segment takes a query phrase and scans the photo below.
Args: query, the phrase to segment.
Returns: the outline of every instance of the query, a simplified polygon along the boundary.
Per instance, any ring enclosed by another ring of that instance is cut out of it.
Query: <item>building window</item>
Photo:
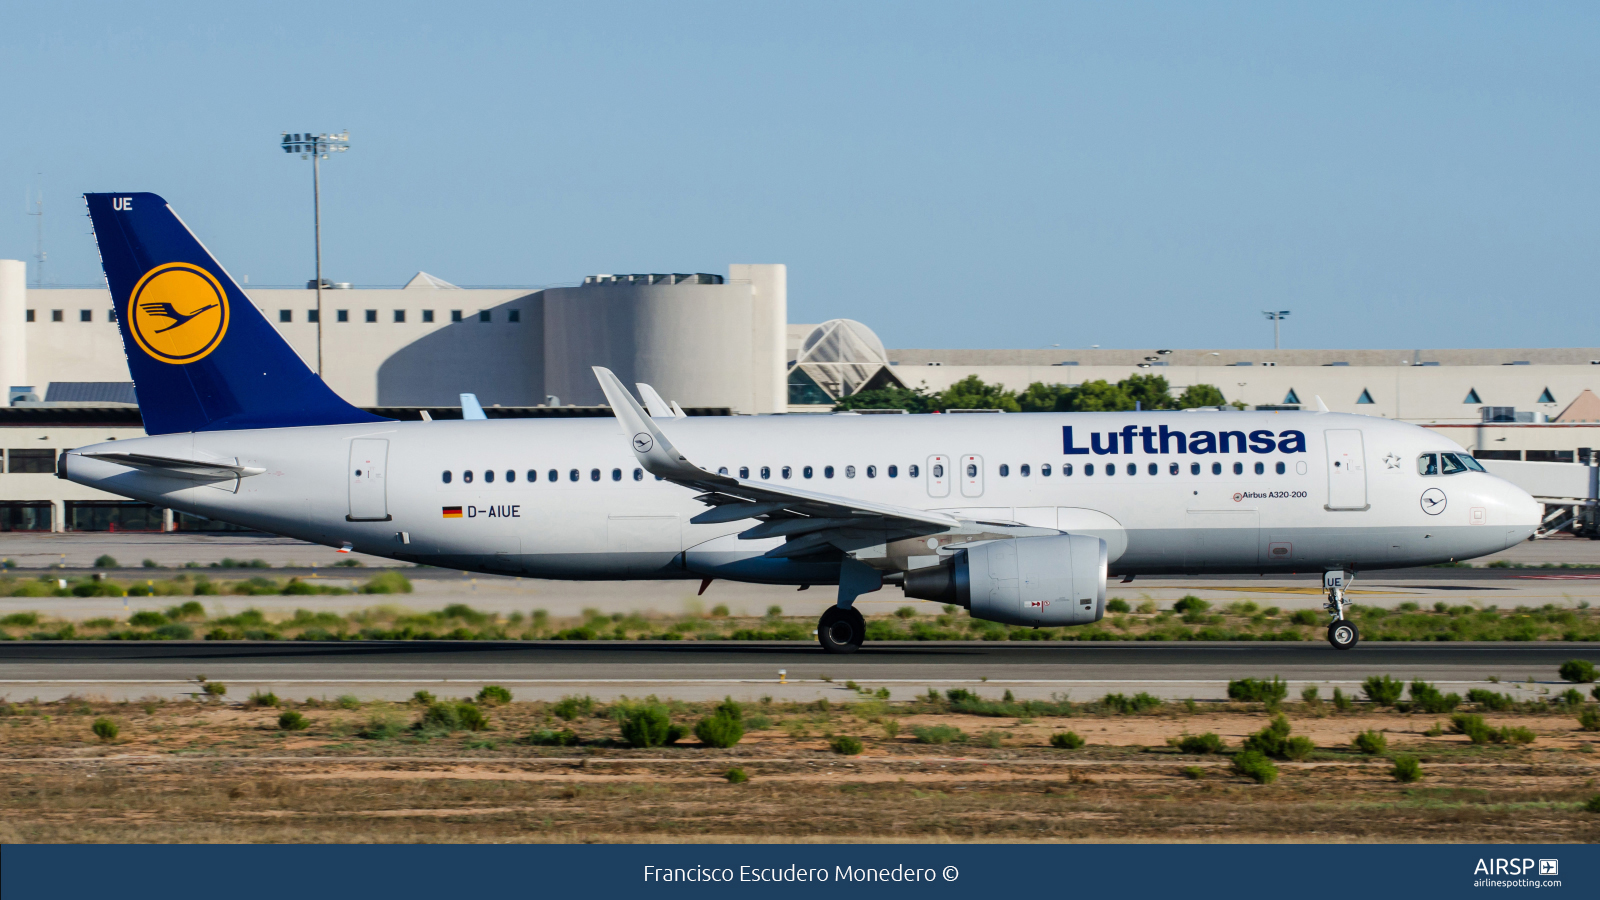
[[[1357,405],[1366,405],[1373,404],[1374,401],[1368,390],[1364,389],[1359,397],[1357,401]]]
[[[396,323],[406,323],[406,311],[404,310],[398,309],[393,311],[393,321]]]
[[[308,323],[315,324],[320,321],[319,311],[315,309],[307,309],[305,321]]]
[[[64,519],[68,531],[133,531],[156,532],[163,530],[163,509],[147,503],[120,501],[70,501],[65,501]]]
[[[421,313],[423,323],[434,323],[434,314],[433,310],[423,310]]]
[[[7,461],[7,472],[15,474],[23,473],[42,474],[51,474],[55,472],[56,454],[54,449],[29,448],[31,449],[15,449],[6,451]]]
[[[83,323],[89,323],[93,321],[92,310],[84,309],[80,311],[80,317],[79,321]]]
[[[478,321],[481,323],[488,323],[492,321],[492,314],[490,310],[480,310],[478,314]]]
[[[340,323],[347,323],[349,320],[349,314],[348,310],[341,309],[336,312],[336,321]]]
[[[35,322],[35,310],[29,308],[25,313],[25,321],[29,323]]]
[[[1463,402],[1465,404],[1481,404],[1482,402],[1475,388],[1469,388],[1469,391]]]
[[[115,307],[112,307],[107,310],[107,321],[114,323],[117,321],[117,312]]]
[[[520,309],[512,309],[508,311],[508,317],[507,319],[509,323],[520,323]]]
[[[1282,402],[1287,405],[1292,404],[1297,405],[1301,403],[1295,390],[1291,387]]]
[[[53,505],[47,501],[10,501],[0,503],[0,532],[23,531],[50,531],[52,527]]]
[[[372,310],[370,309],[365,311],[365,323],[376,323],[378,320],[377,310]]]
[[[64,322],[64,312],[61,310],[51,310],[51,322]]]
[[[280,323],[292,323],[292,311],[287,309],[279,309],[278,319]]]
[[[462,322],[462,310],[451,310],[451,322]]]

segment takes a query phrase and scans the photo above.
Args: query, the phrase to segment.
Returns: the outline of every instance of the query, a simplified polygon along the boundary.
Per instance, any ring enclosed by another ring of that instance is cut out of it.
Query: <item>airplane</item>
[[[686,417],[648,385],[638,385],[648,411],[611,371],[594,368],[615,418],[394,421],[352,407],[308,368],[160,196],[151,193],[85,194],[148,436],[66,450],[59,457],[57,476],[121,496],[293,538],[411,563],[488,573],[575,580],[694,579],[837,588],[837,601],[819,617],[817,641],[829,653],[858,651],[867,633],[856,599],[893,585],[912,598],[965,607],[974,618],[1032,628],[1083,625],[1104,617],[1108,578],[1194,573],[1323,574],[1330,645],[1348,651],[1360,641],[1345,592],[1357,572],[1458,561],[1502,550],[1531,536],[1542,509],[1525,491],[1488,473],[1460,446],[1421,427],[1380,418],[1318,411],[1189,410],[1082,413]],[[192,310],[215,302],[221,311],[165,328],[166,305]]]

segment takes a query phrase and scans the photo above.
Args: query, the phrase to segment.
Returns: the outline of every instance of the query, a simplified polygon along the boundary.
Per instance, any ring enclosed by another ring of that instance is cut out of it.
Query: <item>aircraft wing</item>
[[[161,474],[198,480],[219,480],[247,477],[264,473],[264,468],[242,466],[221,460],[207,461],[134,453],[112,452],[86,452],[79,454],[84,457],[103,460],[132,468],[154,471]]]
[[[614,374],[604,367],[593,367],[598,380],[642,468],[666,480],[702,492],[696,499],[713,507],[690,520],[695,524],[721,523],[755,518],[763,522],[739,535],[746,539],[786,536],[786,543],[766,554],[777,557],[798,556],[817,552],[830,545],[846,550],[922,535],[941,533],[962,525],[960,519],[941,513],[796,489],[767,482],[753,482],[707,471],[690,461],[675,447]]]

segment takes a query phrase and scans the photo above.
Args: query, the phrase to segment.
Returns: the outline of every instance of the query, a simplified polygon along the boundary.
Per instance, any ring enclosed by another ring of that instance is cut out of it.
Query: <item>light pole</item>
[[[1276,350],[1280,348],[1279,337],[1280,322],[1290,315],[1290,311],[1286,310],[1280,311],[1262,311],[1264,316],[1273,322],[1274,330],[1274,349]]]
[[[314,226],[316,269],[315,276],[317,340],[317,372],[320,378],[323,369],[322,334],[323,309],[322,304],[322,290],[323,284],[320,247],[320,160],[328,158],[329,152],[344,152],[348,150],[349,135],[347,131],[338,134],[282,133],[281,146],[285,153],[300,153],[303,160],[308,158],[313,161],[314,208]]]

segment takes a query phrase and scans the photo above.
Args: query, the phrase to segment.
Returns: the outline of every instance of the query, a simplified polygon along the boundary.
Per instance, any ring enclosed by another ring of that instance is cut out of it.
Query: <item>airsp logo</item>
[[[1438,488],[1429,488],[1421,495],[1420,502],[1423,511],[1430,515],[1438,515],[1445,511],[1447,504],[1447,498],[1443,491]]]
[[[127,313],[128,328],[141,349],[156,360],[171,364],[186,364],[200,360],[214,350],[226,333],[229,321],[229,305],[224,289],[208,271],[187,263],[167,263],[154,268],[142,277],[132,292]]]
[[[640,453],[646,453],[650,451],[653,446],[653,439],[648,433],[638,433],[633,438],[633,446],[636,451]]]

